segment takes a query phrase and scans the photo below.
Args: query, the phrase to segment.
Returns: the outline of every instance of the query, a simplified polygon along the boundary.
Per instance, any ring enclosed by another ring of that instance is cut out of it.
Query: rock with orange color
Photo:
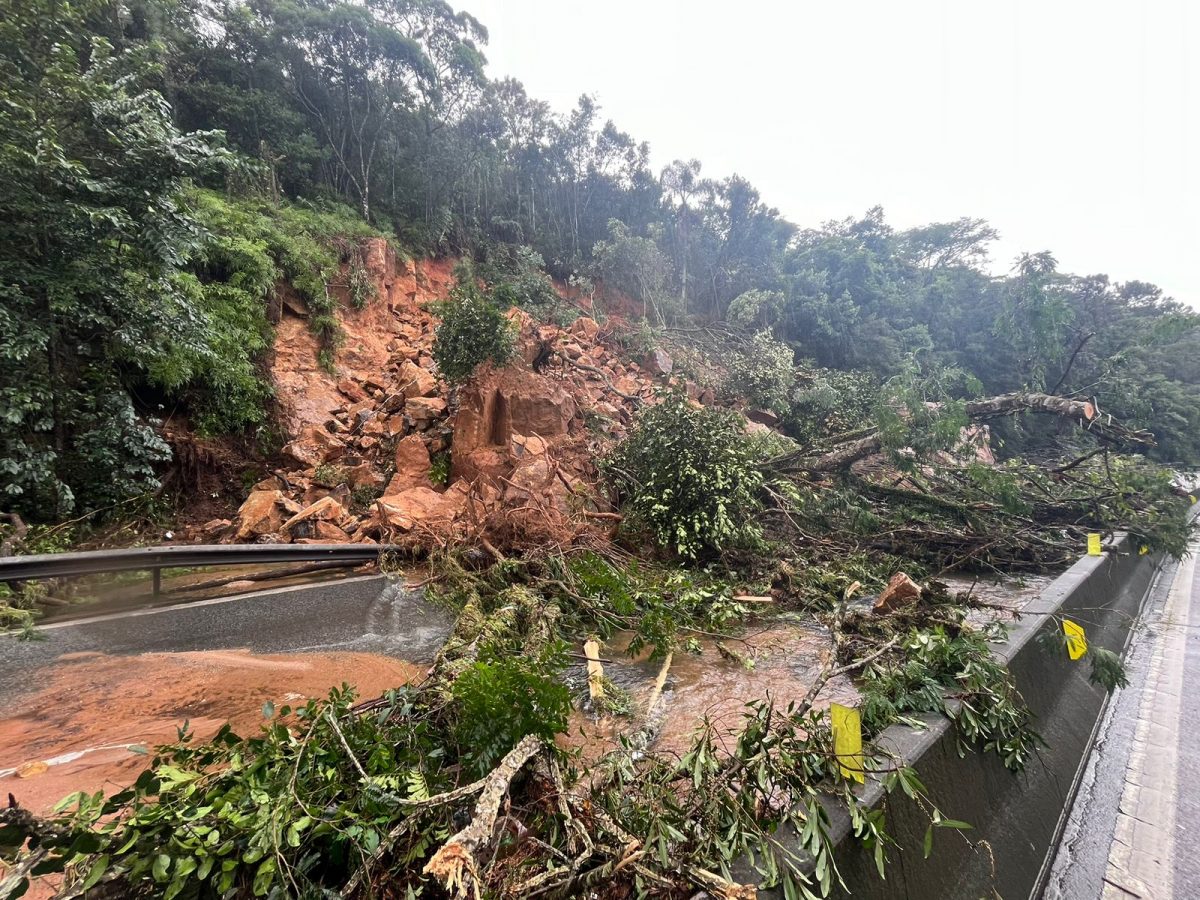
[[[411,361],[407,360],[401,365],[398,375],[398,380],[400,388],[406,398],[423,397],[434,397],[437,393],[437,381],[432,373],[420,367]]]
[[[413,487],[432,487],[429,477],[431,461],[427,447],[421,437],[414,434],[399,441],[395,450],[395,472],[388,484],[385,494],[393,495]]]
[[[364,462],[355,466],[347,467],[342,471],[346,483],[353,487],[382,487],[385,481],[384,475],[369,463]]]
[[[347,514],[344,506],[334,496],[326,496],[305,508],[283,523],[280,530],[286,533],[290,532],[298,525],[305,522],[317,520],[339,522],[345,519]]]
[[[600,325],[593,319],[585,317],[579,317],[571,324],[570,333],[580,338],[583,343],[594,343],[598,336],[600,331]]]
[[[536,457],[544,455],[547,449],[547,442],[539,436],[535,435],[527,436],[513,433],[510,451],[515,459],[519,460],[525,457]]]
[[[350,535],[344,530],[333,522],[318,519],[314,524],[313,538],[320,543],[345,543],[351,540]]]
[[[349,378],[342,378],[337,383],[337,389],[352,402],[367,400],[367,393],[359,383]]]
[[[618,392],[631,396],[637,396],[641,386],[633,377],[623,375],[614,380],[614,386]]]
[[[888,614],[920,598],[923,590],[906,573],[898,572],[889,580],[888,584],[877,600],[874,605],[874,612],[878,614]]]
[[[512,463],[508,458],[513,434],[548,438],[566,434],[577,410],[574,398],[559,382],[540,374],[513,367],[509,367],[478,379],[460,392],[457,414],[453,422],[452,465],[454,475],[471,481],[484,474],[494,478],[505,473]]]
[[[245,540],[278,531],[284,520],[282,504],[284,499],[281,490],[261,490],[251,492],[238,511],[236,522],[235,540]]]
[[[432,525],[448,525],[466,506],[466,493],[462,490],[452,489],[442,494],[426,487],[413,487],[396,494],[388,494],[375,501],[380,520],[385,524],[407,532],[417,524]]]
[[[405,405],[405,414],[411,418],[414,423],[430,423],[444,416],[448,406],[444,399],[437,397],[412,397]]]
[[[297,437],[283,448],[283,452],[306,467],[316,467],[327,461],[339,458],[345,451],[345,446],[339,438],[320,426],[306,426]]]
[[[362,251],[363,266],[372,283],[380,286],[396,277],[396,254],[394,249],[386,238],[367,238],[362,245]]]

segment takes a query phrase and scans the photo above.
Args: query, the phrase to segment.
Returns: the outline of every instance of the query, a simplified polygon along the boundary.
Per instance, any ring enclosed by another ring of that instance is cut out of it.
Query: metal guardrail
[[[69,577],[112,572],[150,570],[153,575],[154,596],[158,596],[161,588],[161,570],[165,568],[266,564],[286,562],[343,562],[348,565],[376,560],[382,553],[402,550],[392,545],[358,544],[260,544],[256,545],[185,545],[0,557],[0,582]]]

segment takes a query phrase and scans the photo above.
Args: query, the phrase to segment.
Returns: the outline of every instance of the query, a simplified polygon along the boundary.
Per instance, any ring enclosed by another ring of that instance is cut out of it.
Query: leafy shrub
[[[761,331],[753,335],[747,347],[733,356],[729,364],[729,372],[722,387],[724,393],[734,398],[742,398],[755,407],[785,413],[789,408],[791,390],[794,382],[794,353],[788,345],[775,339],[769,331]]]
[[[490,652],[461,673],[454,683],[452,692],[458,708],[455,735],[464,764],[481,776],[492,770],[502,757],[526,736],[532,734],[549,741],[566,729],[571,700],[569,689],[556,678],[566,666],[565,645],[559,641],[546,646],[538,657],[532,658],[513,653]]]
[[[681,393],[671,391],[658,404],[643,411],[630,435],[603,461],[604,468],[624,494],[624,510],[631,521],[648,529],[657,543],[686,557],[695,557],[703,552],[755,544],[761,540],[761,531],[754,518],[761,505],[756,495],[764,480],[756,465],[754,450],[742,430],[739,417],[727,411],[693,407]]]
[[[332,692],[327,702],[310,701],[301,709],[264,707],[264,714],[273,717],[257,737],[241,738],[226,725],[210,741],[198,742],[184,730],[177,743],[158,748],[151,767],[131,787],[106,798],[103,792],[74,794],[58,806],[72,810],[71,822],[53,842],[43,872],[61,872],[66,865],[81,866],[73,876],[82,896],[102,878],[120,877],[126,884],[122,896],[142,894],[167,897],[254,896],[323,896],[318,886],[339,887],[403,815],[392,798],[398,795],[419,799],[432,793],[429,782],[438,777],[439,755],[424,726],[403,717],[412,697],[402,688],[378,714],[356,716],[350,712],[355,694],[346,687]]]
[[[440,372],[450,382],[463,382],[471,376],[479,365],[486,361],[502,367],[511,358],[515,349],[515,328],[500,309],[482,292],[472,278],[460,278],[452,292],[449,300],[435,305],[434,311],[441,319],[435,333],[433,356]]]

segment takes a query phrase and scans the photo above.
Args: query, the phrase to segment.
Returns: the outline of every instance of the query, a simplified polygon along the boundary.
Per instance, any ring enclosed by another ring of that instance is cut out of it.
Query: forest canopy
[[[1159,458],[1184,464],[1200,460],[1200,330],[1195,313],[1151,284],[1061,272],[1051,252],[1024,254],[1003,277],[991,275],[987,254],[997,231],[973,217],[902,230],[889,226],[881,209],[804,230],[787,220],[743,177],[709,177],[696,159],[652,167],[649,146],[617,128],[588,96],[560,115],[513,80],[488,78],[485,24],[439,0],[133,0],[0,0],[0,409],[0,486],[8,504],[49,517],[111,504],[151,484],[168,451],[151,421],[169,402],[211,431],[261,428],[270,392],[255,367],[271,336],[262,308],[278,277],[313,278],[337,265],[335,233],[383,232],[414,254],[461,254],[482,261],[517,250],[559,278],[600,278],[640,300],[653,323],[726,319],[751,331],[771,330],[800,360],[883,379],[913,369],[961,368],[989,395],[1022,388],[1099,397],[1103,411],[1155,431]],[[325,319],[326,339],[336,340],[336,323]],[[798,168],[797,179],[821,177]]]

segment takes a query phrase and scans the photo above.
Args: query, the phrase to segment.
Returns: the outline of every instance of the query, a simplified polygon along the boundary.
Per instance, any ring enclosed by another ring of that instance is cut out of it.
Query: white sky
[[[1179,299],[1200,304],[1200,0],[818,0],[715,2],[708,0],[451,0],[489,27],[489,74],[519,78],[531,94],[563,112],[584,92],[597,96],[603,116],[650,145],[655,171],[674,158],[699,158],[708,177],[740,173],[791,221],[806,227],[882,205],[892,226],[903,227],[966,216],[985,218],[1002,233],[993,253],[995,270],[1007,270],[1018,252],[1051,249],[1064,271],[1154,282]]]

